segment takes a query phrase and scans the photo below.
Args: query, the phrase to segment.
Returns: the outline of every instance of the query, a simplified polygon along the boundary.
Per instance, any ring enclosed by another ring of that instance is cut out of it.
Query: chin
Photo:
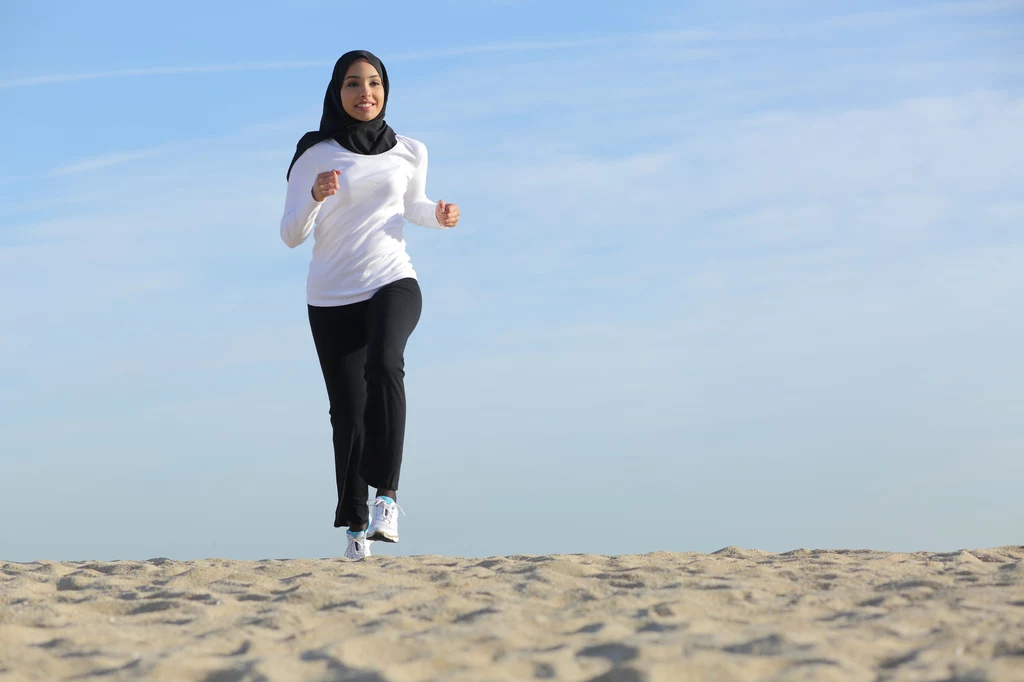
[[[363,121],[367,121],[372,120],[377,117],[379,112],[377,110],[373,110],[372,113],[365,112],[361,110],[357,110],[353,111],[349,111],[349,113],[352,117]]]

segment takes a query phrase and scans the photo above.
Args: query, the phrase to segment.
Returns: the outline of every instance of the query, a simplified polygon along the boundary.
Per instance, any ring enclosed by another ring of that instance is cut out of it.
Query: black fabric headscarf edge
[[[355,50],[346,53],[337,60],[324,98],[323,111],[319,130],[307,132],[298,141],[296,151],[286,174],[286,179],[290,177],[290,171],[300,156],[311,147],[324,140],[332,138],[347,150],[363,155],[376,155],[392,149],[397,143],[396,133],[384,120],[390,87],[386,69],[380,59],[368,51]],[[384,90],[384,101],[377,116],[369,121],[361,121],[350,116],[342,107],[340,95],[343,80],[350,65],[358,59],[364,59],[374,66],[381,77]]]

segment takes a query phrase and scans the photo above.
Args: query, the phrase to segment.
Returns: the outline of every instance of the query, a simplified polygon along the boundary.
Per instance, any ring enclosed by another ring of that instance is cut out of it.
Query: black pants
[[[403,450],[406,415],[404,353],[407,341],[419,321],[422,305],[420,288],[415,278],[406,278],[384,286],[371,299],[350,305],[331,307],[308,306],[310,326],[329,396],[338,498],[334,527],[361,525],[368,521],[367,485],[397,491]]]

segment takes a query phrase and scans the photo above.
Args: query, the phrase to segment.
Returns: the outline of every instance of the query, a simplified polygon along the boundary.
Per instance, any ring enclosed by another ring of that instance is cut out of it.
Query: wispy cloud
[[[678,42],[699,42],[713,40],[719,37],[717,33],[705,30],[680,30],[622,34],[580,39],[573,39],[549,41],[507,42],[404,53],[389,57],[388,61],[416,61],[463,55],[501,53],[532,52],[607,46],[645,41]]]
[[[893,8],[840,15],[824,23],[835,26],[876,25],[936,17],[963,17],[996,14],[1024,10],[1024,0],[989,0],[984,1],[935,3],[914,7]]]
[[[427,60],[466,55],[546,51],[606,46],[645,41],[696,42],[716,38],[713,32],[698,30],[684,30],[621,34],[579,39],[540,41],[507,42],[408,52],[389,57],[388,61],[406,62]],[[297,60],[289,61],[127,69],[75,74],[58,74],[0,81],[0,90],[24,87],[61,84],[93,80],[150,76],[202,74],[227,72],[319,68],[330,66],[331,62],[320,60]]]
[[[0,81],[0,89],[6,89],[44,85],[50,85],[95,80],[149,76],[170,75],[180,75],[242,71],[256,71],[323,67],[326,62],[318,60],[301,60],[297,61],[263,62],[230,64],[143,68],[115,70],[88,73],[47,75]]]
[[[964,2],[923,3],[915,6],[885,8],[834,14],[809,14],[799,21],[788,21],[784,22],[756,20],[749,23],[734,23],[729,28],[715,31],[716,37],[727,42],[746,42],[767,41],[809,36],[820,37],[824,31],[834,32],[847,30],[855,31],[903,24],[917,26],[920,21],[943,19],[947,21],[973,17],[989,17],[1024,12],[1024,0],[973,0]],[[681,22],[687,21],[690,14],[689,10],[681,10],[671,20]]]
[[[154,157],[170,149],[168,144],[155,147],[125,152],[114,152],[56,167],[45,174],[52,177],[88,172],[127,162]]]
[[[511,41],[413,51],[390,56],[389,61],[404,62],[423,61],[470,55],[537,52],[578,49],[647,42],[680,42],[743,41],[774,38],[804,30],[817,31],[828,28],[852,28],[910,21],[930,17],[959,17],[997,14],[1024,10],[1024,0],[989,0],[980,2],[949,2],[920,7],[898,8],[813,18],[799,24],[782,27],[760,26],[723,31],[701,28],[627,33],[557,40],[527,41]],[[72,74],[58,74],[27,77],[0,81],[0,90],[97,80],[123,78],[316,68],[330,66],[331,62],[324,60],[281,61],[124,69]]]
[[[304,117],[297,116],[279,120],[245,124],[234,131],[199,137],[184,139],[159,145],[137,149],[111,152],[80,160],[64,163],[43,173],[43,177],[56,177],[89,172],[139,160],[152,158],[174,150],[201,143],[206,144],[253,136],[259,137],[285,130],[294,130],[296,126],[305,123]],[[23,177],[13,179],[23,180]]]

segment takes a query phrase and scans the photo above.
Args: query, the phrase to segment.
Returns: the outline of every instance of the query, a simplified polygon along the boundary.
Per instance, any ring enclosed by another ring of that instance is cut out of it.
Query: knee
[[[400,376],[404,376],[404,358],[401,352],[391,351],[385,351],[368,358],[366,365],[366,379],[370,380],[377,377]]]
[[[345,402],[337,404],[332,403],[329,410],[330,420],[333,429],[347,431],[356,434],[360,433],[363,428],[363,417],[364,405],[356,405],[350,402]]]

